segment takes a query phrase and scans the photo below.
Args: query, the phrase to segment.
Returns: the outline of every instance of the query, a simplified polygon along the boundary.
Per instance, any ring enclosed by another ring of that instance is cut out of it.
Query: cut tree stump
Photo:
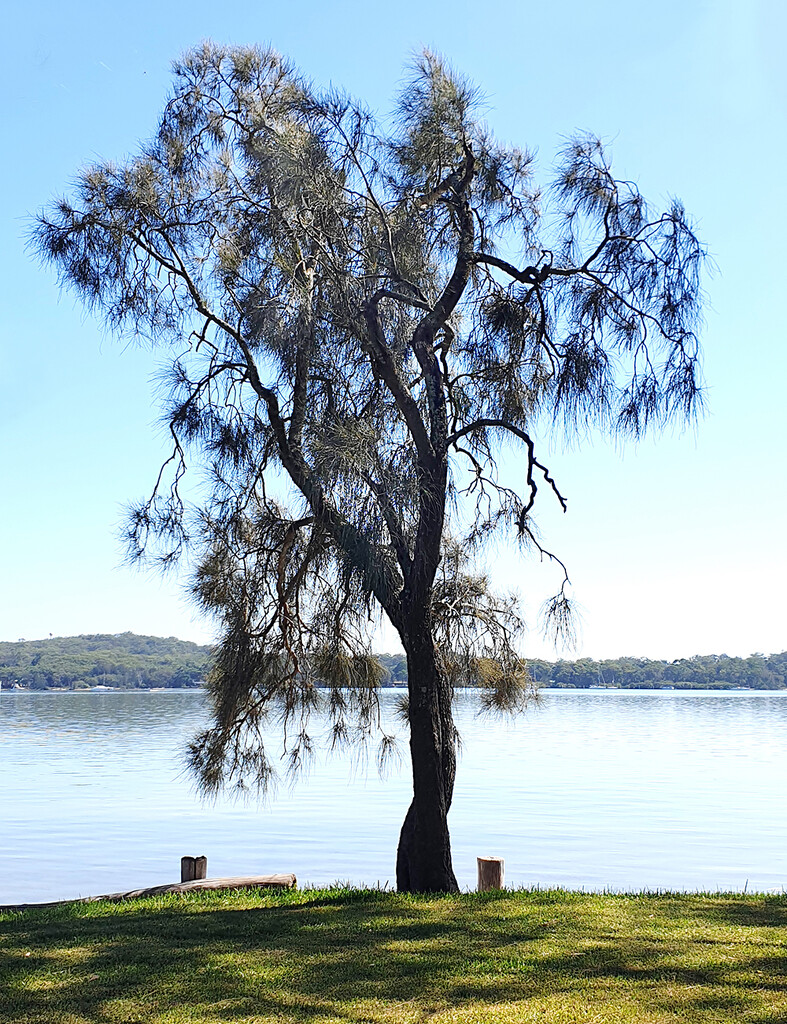
[[[196,880],[201,880],[207,878],[207,856],[201,856],[197,857],[185,856],[181,858],[181,882],[188,882]]]
[[[477,857],[478,883],[478,892],[502,889],[504,886],[504,859],[496,857]]]

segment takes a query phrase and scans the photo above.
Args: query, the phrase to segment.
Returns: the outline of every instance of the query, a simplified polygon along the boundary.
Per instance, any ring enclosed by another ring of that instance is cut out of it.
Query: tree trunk
[[[438,667],[432,639],[422,621],[418,630],[420,636],[404,638],[408,664],[410,743],[413,777],[413,799],[402,826],[397,854],[397,890],[407,892],[457,892],[458,884],[453,870],[447,817],[452,798],[456,771],[456,736],[451,707],[452,689]]]

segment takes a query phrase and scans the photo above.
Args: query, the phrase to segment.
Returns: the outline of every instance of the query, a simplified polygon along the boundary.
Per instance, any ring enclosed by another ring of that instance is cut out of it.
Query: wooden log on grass
[[[478,892],[493,890],[498,890],[504,888],[504,859],[497,857],[477,857],[478,884]]]
[[[221,890],[267,888],[294,888],[298,881],[293,873],[260,876],[243,876],[196,880],[187,882],[168,884],[122,892],[71,900],[65,900],[42,903],[32,903],[0,906],[0,911],[16,911],[57,906],[69,903],[85,903],[101,901],[118,902],[129,899],[141,898],[173,893],[186,893],[207,890],[214,891]]]
[[[293,888],[296,884],[296,876],[292,874],[277,874],[264,876],[242,876],[195,880],[174,884],[157,886],[90,898],[92,900],[117,901],[173,893],[186,893],[198,891],[211,891],[250,888]]]

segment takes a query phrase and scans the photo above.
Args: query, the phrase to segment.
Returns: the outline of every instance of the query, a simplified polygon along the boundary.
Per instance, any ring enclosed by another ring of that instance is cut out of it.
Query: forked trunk
[[[456,739],[451,707],[451,687],[439,669],[431,637],[422,634],[420,638],[409,638],[406,644],[409,686],[410,745],[413,775],[413,798],[401,830],[396,864],[397,890],[407,892],[456,892],[458,885],[453,870],[447,817],[452,798],[456,771]]]

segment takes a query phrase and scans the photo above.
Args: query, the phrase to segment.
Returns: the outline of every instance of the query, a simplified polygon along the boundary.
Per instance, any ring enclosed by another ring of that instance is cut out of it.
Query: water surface
[[[506,884],[603,889],[782,890],[787,874],[783,796],[787,783],[787,692],[543,691],[540,703],[514,722],[478,716],[472,694],[459,701],[457,715],[463,746],[450,821],[456,873],[462,887],[475,887],[475,856],[493,854],[506,858]],[[265,806],[245,805],[224,797],[208,804],[199,798],[182,767],[183,745],[205,720],[204,695],[194,691],[30,693],[0,693],[0,903],[70,898],[179,880],[180,856],[206,854],[210,876],[295,871],[300,884],[325,884],[339,880],[368,884],[393,884],[396,840],[411,789],[402,737],[403,764],[383,780],[346,757],[318,758],[306,781],[291,789],[285,785]],[[395,692],[384,693],[386,713],[392,716]]]

